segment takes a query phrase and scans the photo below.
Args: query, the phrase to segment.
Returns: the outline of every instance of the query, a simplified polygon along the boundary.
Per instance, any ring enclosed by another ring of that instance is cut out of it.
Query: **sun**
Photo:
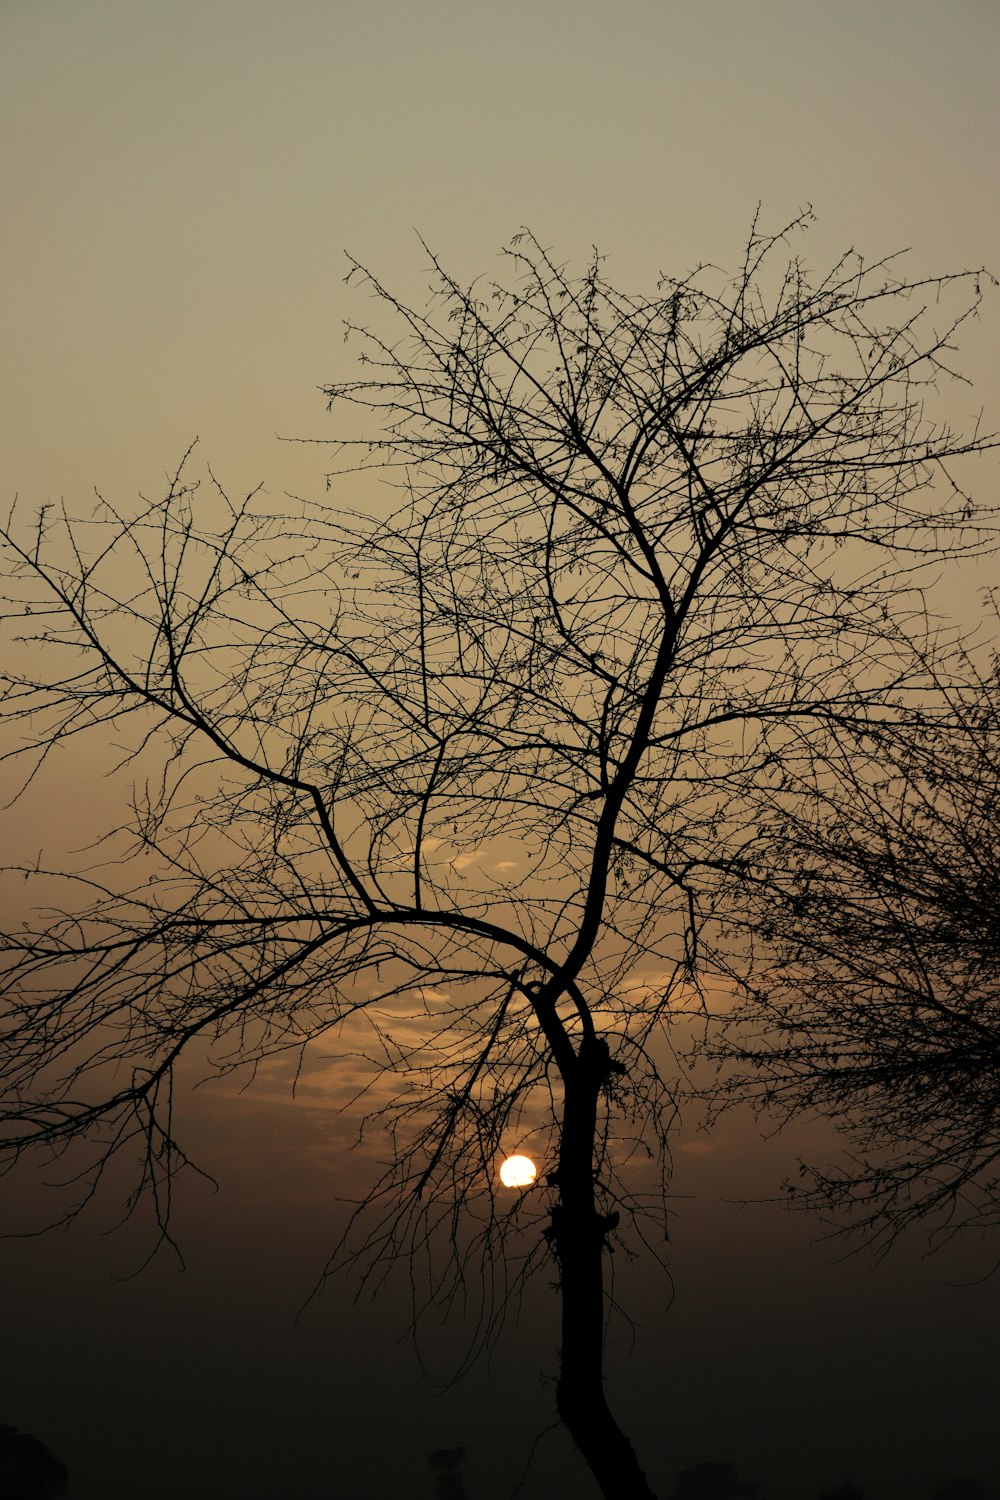
[[[506,1159],[500,1167],[500,1179],[505,1187],[527,1187],[533,1184],[537,1175],[535,1164],[528,1157],[521,1155],[515,1155]]]

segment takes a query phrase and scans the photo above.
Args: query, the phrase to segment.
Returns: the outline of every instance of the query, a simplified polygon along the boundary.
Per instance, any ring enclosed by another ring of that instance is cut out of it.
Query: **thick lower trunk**
[[[603,1358],[605,1313],[602,1257],[609,1224],[597,1211],[594,1188],[594,1155],[598,1095],[607,1070],[607,1048],[590,1054],[586,1048],[581,1054],[579,1073],[566,1088],[558,1183],[561,1201],[553,1213],[553,1242],[559,1265],[562,1318],[562,1345],[557,1397],[559,1415],[590,1468],[606,1500],[655,1500],[630,1442],[613,1417],[604,1395]]]

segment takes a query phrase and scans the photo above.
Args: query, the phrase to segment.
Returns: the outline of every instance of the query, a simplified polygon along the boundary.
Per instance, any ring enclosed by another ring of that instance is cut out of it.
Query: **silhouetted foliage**
[[[0,1424],[0,1497],[4,1500],[59,1500],[67,1494],[68,1474],[64,1466],[40,1440],[8,1424]]]
[[[934,1239],[966,1227],[984,1230],[1000,1223],[1000,737],[1000,678],[978,680],[969,662],[963,685],[942,688],[948,714],[925,715],[914,706],[912,732],[903,737],[870,728],[858,734],[838,726],[823,755],[802,779],[797,769],[786,768],[787,783],[798,795],[761,810],[761,837],[771,841],[766,880],[744,882],[740,915],[753,931],[758,957],[751,971],[731,969],[743,1001],[730,1018],[728,1040],[714,1036],[710,1051],[741,1066],[732,1097],[751,1091],[769,1114],[826,1114],[846,1130],[855,1146],[851,1160],[835,1170],[806,1167],[790,1190],[804,1205],[829,1207],[846,1230],[860,1230],[884,1246],[914,1220],[928,1221]]]
[[[435,1477],[436,1493],[438,1500],[467,1500],[467,1494],[459,1470],[466,1453],[464,1446],[456,1449],[437,1449],[429,1455],[428,1462]]]
[[[186,1161],[172,1091],[182,1061],[219,1077],[286,1054],[290,1078],[322,1052],[345,1056],[391,1160],[330,1258],[374,1285],[400,1257],[433,1267],[429,1297],[462,1308],[483,1287],[486,1303],[471,1315],[479,1344],[493,1336],[511,1282],[554,1262],[563,1312],[557,1409],[608,1500],[650,1500],[649,1486],[604,1397],[605,1254],[617,1237],[663,1246],[670,1132],[684,1080],[663,1029],[703,1012],[706,987],[731,970],[744,928],[725,924],[749,881],[781,887],[762,807],[790,802],[842,734],[867,758],[910,734],[915,701],[932,725],[934,696],[952,661],[927,627],[919,587],[927,570],[982,546],[974,507],[945,466],[992,444],[925,420],[923,393],[946,378],[955,336],[980,301],[977,276],[906,280],[894,259],[869,265],[853,252],[817,279],[785,247],[802,221],[775,238],[753,233],[734,279],[707,267],[636,297],[614,289],[598,258],[573,277],[527,234],[506,251],[506,280],[464,289],[435,261],[428,309],[413,309],[354,266],[388,331],[362,334],[361,373],[327,392],[349,427],[338,480],[369,471],[397,485],[400,508],[380,520],[301,500],[274,509],[257,493],[238,503],[178,472],[163,499],[125,510],[106,501],[84,519],[50,511],[4,528],[13,643],[3,711],[32,770],[96,730],[119,746],[136,784],[123,824],[71,870],[19,867],[44,909],[3,941],[3,1149],[44,1157],[90,1142],[93,1184],[113,1157],[134,1163],[168,1237],[171,1181]],[[542,1166],[537,1189],[503,1196],[495,1178],[504,1150],[529,1144]]]
[[[740,1479],[735,1465],[725,1462],[712,1461],[700,1464],[691,1469],[682,1471],[678,1474],[671,1500],[764,1500],[758,1483]]]
[[[832,1489],[823,1493],[820,1500],[868,1500],[867,1492],[852,1481],[848,1480]]]
[[[930,1500],[997,1500],[996,1491],[992,1488],[973,1479],[957,1478],[939,1485],[933,1490]]]

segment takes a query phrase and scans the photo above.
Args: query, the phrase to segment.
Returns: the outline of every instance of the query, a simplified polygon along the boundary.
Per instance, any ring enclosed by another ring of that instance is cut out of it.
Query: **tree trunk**
[[[560,1373],[557,1388],[557,1412],[590,1468],[606,1500],[655,1500],[632,1446],[609,1409],[604,1392],[603,1361],[605,1315],[602,1260],[609,1222],[597,1212],[594,1187],[594,1158],[598,1096],[609,1069],[607,1043],[592,1040],[582,1046],[574,1076],[565,1083],[564,1113],[558,1179],[560,1202],[553,1211],[553,1243],[559,1266],[562,1320]]]

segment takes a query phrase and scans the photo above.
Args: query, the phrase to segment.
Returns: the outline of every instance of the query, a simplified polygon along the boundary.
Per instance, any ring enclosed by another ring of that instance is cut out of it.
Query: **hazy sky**
[[[819,268],[852,244],[872,258],[912,245],[914,270],[1000,267],[998,191],[1000,9],[995,0],[510,0],[395,0],[0,0],[0,132],[3,178],[0,497],[84,502],[95,486],[119,501],[156,490],[194,436],[225,485],[320,494],[327,455],[278,438],[331,435],[318,387],[351,369],[340,323],[365,317],[364,298],[343,285],[346,249],[410,297],[427,281],[416,230],[462,279],[493,270],[498,247],[525,223],[561,257],[581,261],[596,243],[612,280],[629,289],[705,260],[734,264],[759,201],[765,228],[777,228],[811,202],[819,218],[805,254]],[[218,1496],[223,1500],[299,1500],[345,1492],[355,1500],[432,1493],[427,1451],[467,1443],[471,1500],[506,1497],[553,1405],[554,1306],[543,1285],[489,1368],[433,1398],[406,1343],[398,1287],[355,1310],[348,1287],[333,1288],[293,1323],[321,1268],[344,1172],[345,1131],[318,1110],[207,1095],[192,1106],[192,1127],[222,1183],[218,1196],[193,1188],[180,1202],[187,1275],[158,1264],[131,1282],[111,1279],[135,1266],[130,1241],[100,1237],[96,1223],[55,1239],[0,1246],[3,1293],[0,1416],[42,1436],[71,1468],[74,1500]],[[771,1500],[805,1500],[852,1472],[878,1500],[920,1500],[934,1481],[965,1470],[1000,1484],[994,1441],[1000,1280],[958,1286],[989,1268],[1000,1247],[967,1247],[953,1259],[922,1261],[915,1245],[877,1268],[807,1244],[817,1227],[762,1207],[739,1211],[719,1199],[772,1191],[795,1143],[759,1147],[745,1122],[679,1150],[675,1292],[639,1273],[621,1289],[642,1320],[634,1352],[615,1334],[612,1393],[657,1486],[699,1459],[728,1458],[767,1483]],[[958,417],[997,402],[998,296],[960,358],[979,385]],[[541,1498],[566,1440],[549,1437],[523,1495]],[[80,792],[65,786],[67,820]]]

